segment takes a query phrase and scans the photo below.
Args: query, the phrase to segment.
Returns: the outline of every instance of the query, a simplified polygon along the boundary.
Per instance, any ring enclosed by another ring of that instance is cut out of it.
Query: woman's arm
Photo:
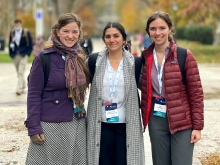
[[[43,133],[42,126],[41,128],[40,122],[41,106],[42,98],[41,98],[44,86],[44,75],[41,60],[40,55],[38,55],[34,60],[30,73],[29,81],[28,86],[27,106],[27,115],[26,126],[28,129],[28,135],[30,136]]]
[[[187,55],[185,65],[186,81],[186,85],[187,93],[190,105],[191,116],[192,118],[193,130],[202,130],[204,126],[204,101],[203,103],[204,96],[198,67],[196,60],[193,55],[191,51],[187,50]]]

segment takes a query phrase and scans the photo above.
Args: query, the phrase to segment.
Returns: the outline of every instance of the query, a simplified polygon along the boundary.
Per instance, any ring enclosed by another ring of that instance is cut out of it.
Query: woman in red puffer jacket
[[[153,165],[191,165],[192,161],[194,144],[201,139],[201,131],[204,126],[204,118],[203,113],[204,109],[203,98],[203,92],[198,67],[195,59],[191,51],[187,50],[186,60],[184,66],[186,85],[182,81],[182,76],[178,62],[177,55],[177,46],[173,39],[173,29],[172,22],[169,16],[169,14],[162,11],[156,11],[148,18],[146,30],[153,42],[148,48],[144,50],[142,55],[145,60],[141,79],[142,85],[141,83],[142,95],[141,106],[144,128],[148,125],[152,149]]]

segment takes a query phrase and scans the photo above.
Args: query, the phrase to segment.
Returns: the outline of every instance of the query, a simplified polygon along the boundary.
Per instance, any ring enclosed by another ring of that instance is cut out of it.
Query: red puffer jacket
[[[202,130],[204,126],[204,118],[203,111],[204,113],[203,92],[198,67],[195,59],[191,51],[187,50],[187,55],[184,68],[186,76],[186,86],[182,82],[182,75],[179,66],[177,56],[177,45],[172,41],[170,41],[170,48],[169,52],[165,61],[163,73],[163,81],[164,85],[165,95],[167,110],[167,115],[169,124],[170,132],[174,133],[177,131],[189,129],[198,130]],[[151,73],[153,61],[153,52],[154,44],[153,44],[143,51],[143,55],[145,59],[145,64],[143,69],[142,78],[142,92],[141,107],[143,123],[145,129],[147,125],[149,120],[152,102],[152,90]]]

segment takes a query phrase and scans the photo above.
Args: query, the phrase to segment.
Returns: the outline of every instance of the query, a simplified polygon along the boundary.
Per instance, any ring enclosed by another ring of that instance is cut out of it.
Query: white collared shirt
[[[125,123],[126,112],[125,103],[125,88],[124,79],[124,75],[123,66],[122,68],[119,75],[119,78],[113,100],[112,101],[110,95],[110,91],[109,87],[110,85],[109,80],[109,76],[108,67],[106,64],[105,72],[103,80],[102,98],[102,104],[103,102],[102,111],[102,122],[106,122],[106,113],[104,104],[110,102],[117,103],[118,109],[119,118],[119,122],[116,123]],[[117,71],[116,71],[111,67],[113,83],[114,83]]]
[[[21,38],[22,33],[22,29],[18,31],[16,29],[15,31],[15,35],[13,39],[13,41],[17,44],[15,45],[19,46]]]

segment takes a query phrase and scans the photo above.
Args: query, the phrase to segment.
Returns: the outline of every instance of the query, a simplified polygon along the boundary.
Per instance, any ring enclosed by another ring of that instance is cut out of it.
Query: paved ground
[[[15,96],[15,85],[17,80],[14,67],[12,63],[6,64],[0,63],[0,106],[0,149],[0,165],[24,165],[29,141],[29,137],[27,136],[27,132],[23,124],[26,117],[26,93],[20,96]],[[198,158],[202,157],[209,153],[216,152],[220,152],[220,133],[219,128],[220,122],[219,118],[220,114],[220,88],[219,84],[220,80],[220,64],[203,64],[199,66],[203,87],[206,94],[207,99],[205,101],[205,127],[202,133],[202,140],[198,142],[195,146],[194,161],[193,165],[201,165]],[[151,157],[150,144],[149,140],[148,131],[144,132],[146,165],[152,165]],[[95,52],[102,49],[104,47],[103,44],[94,43],[95,48]],[[29,71],[31,65],[29,63],[26,72],[26,76],[28,75]]]

